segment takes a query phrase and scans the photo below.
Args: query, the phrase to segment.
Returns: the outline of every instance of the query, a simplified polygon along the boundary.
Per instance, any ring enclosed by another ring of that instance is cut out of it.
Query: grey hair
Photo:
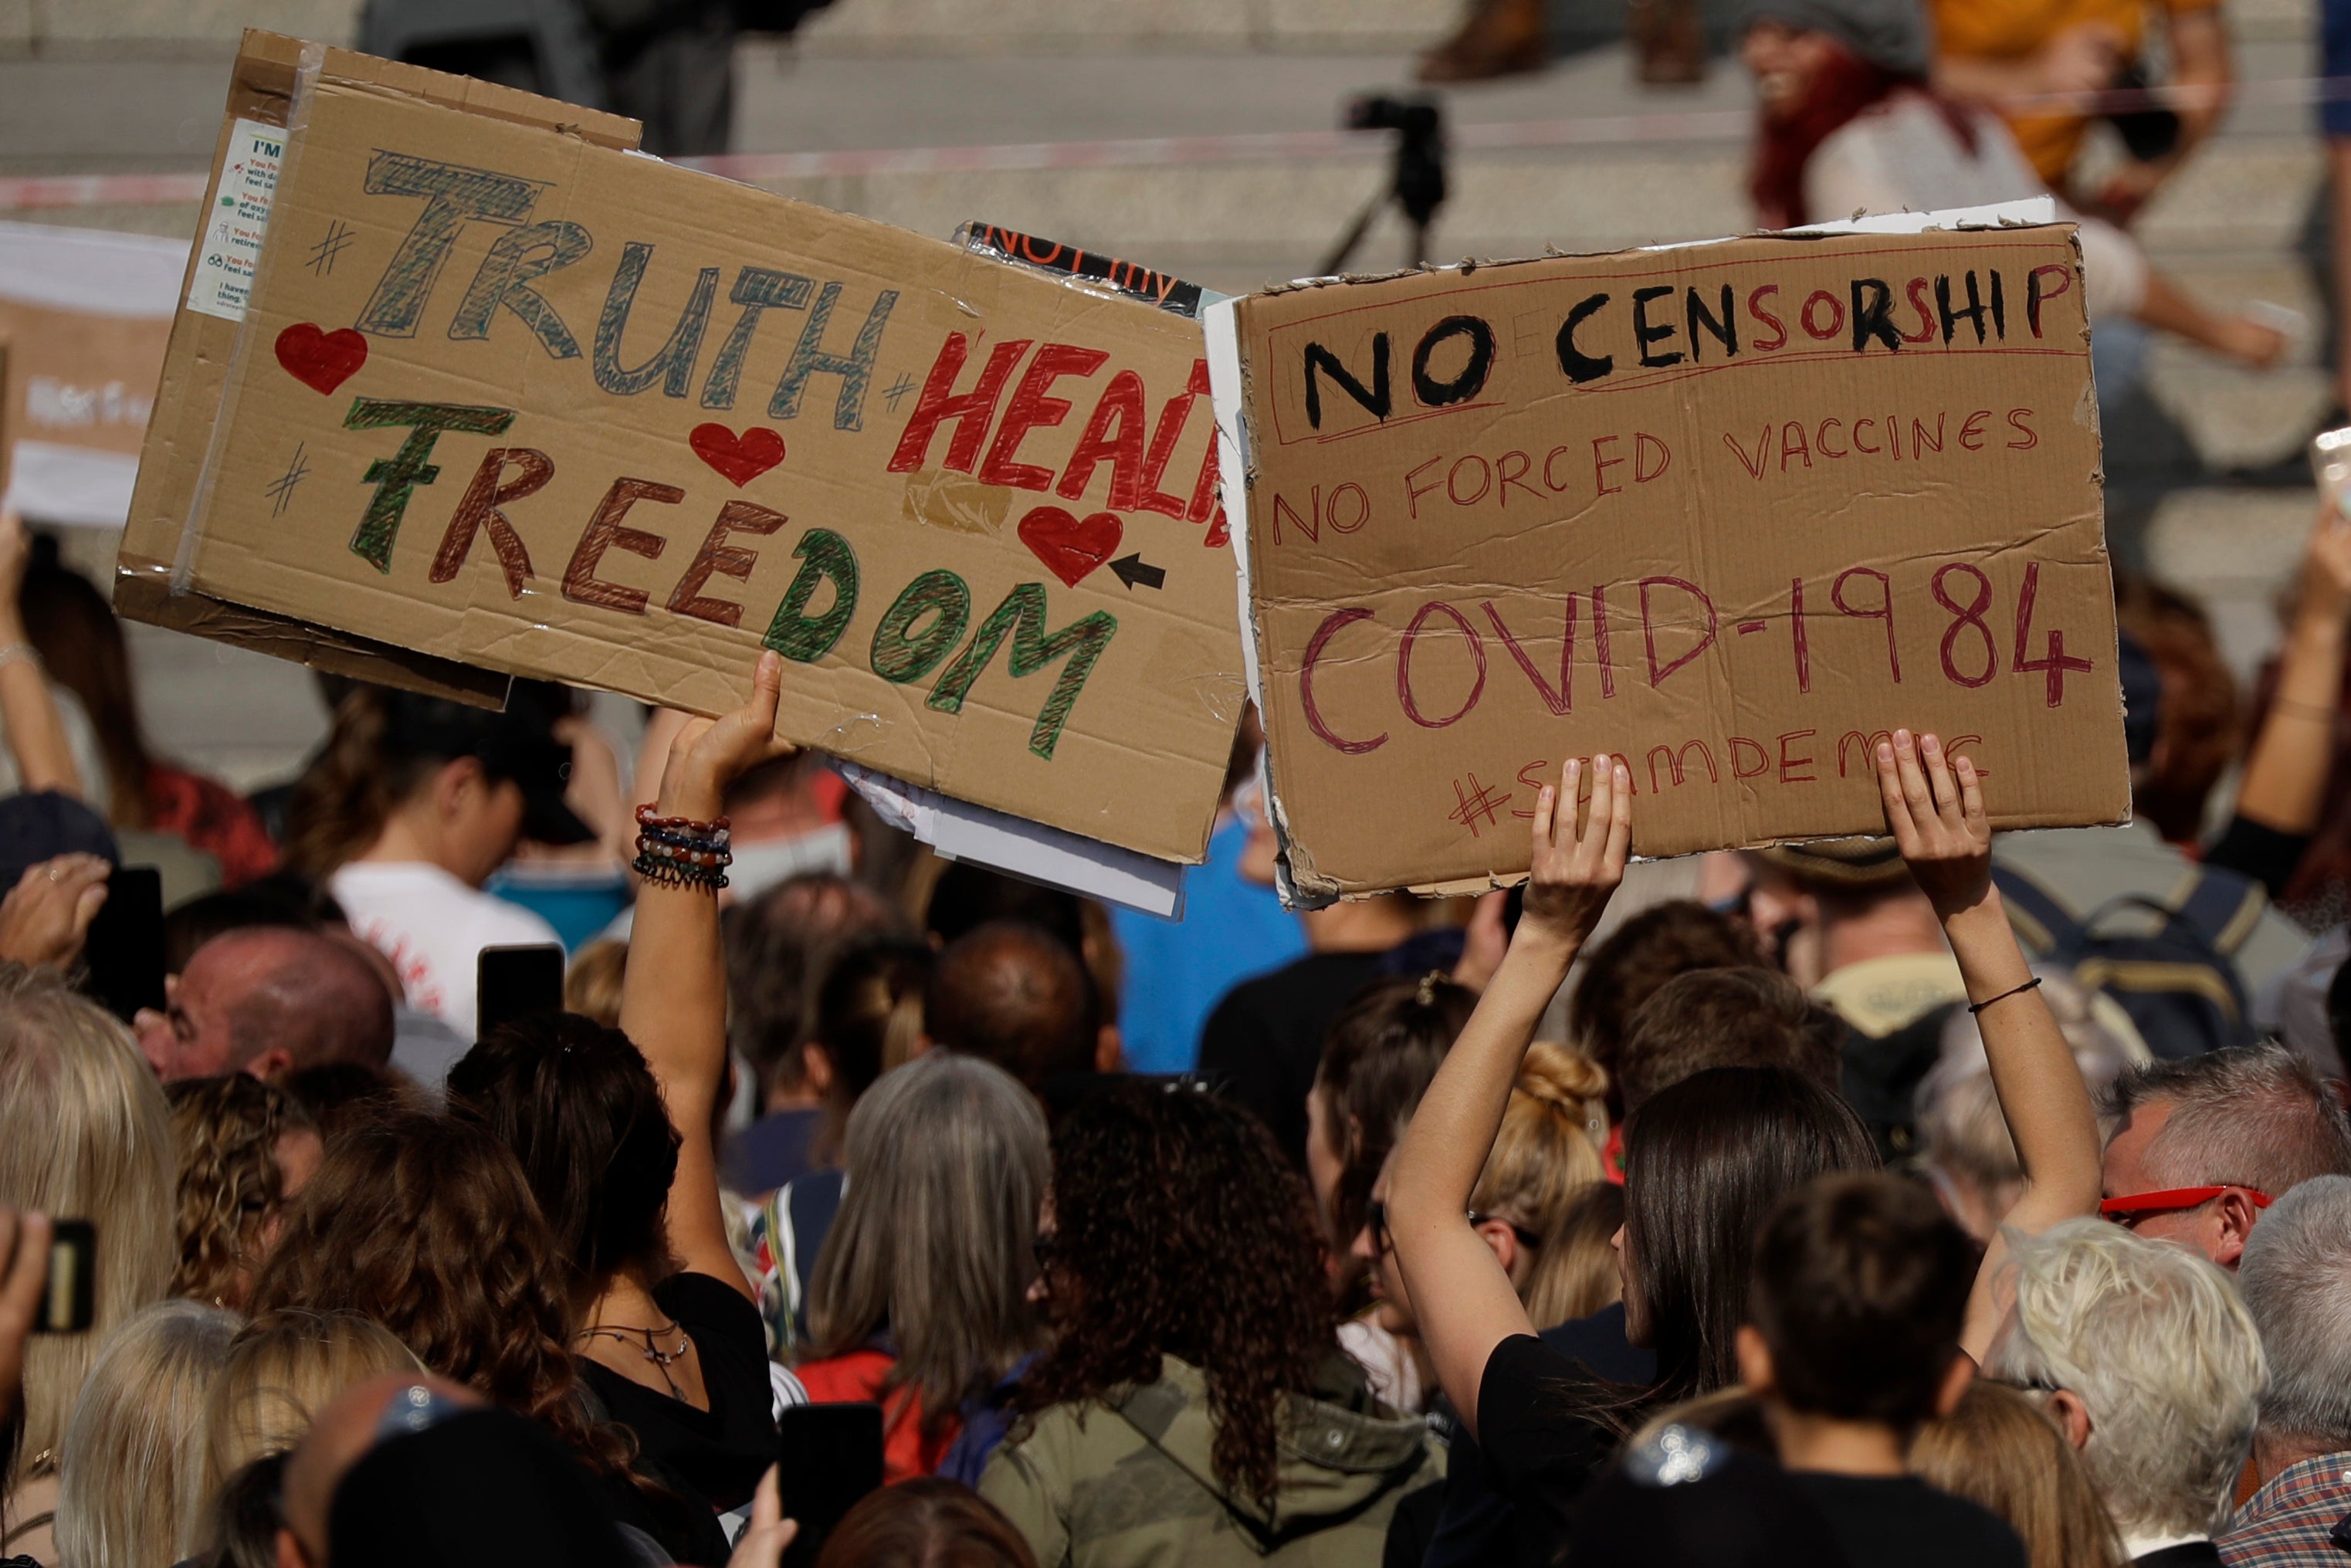
[[[76,1400],[64,1439],[55,1536],[60,1568],[169,1568],[198,1551],[205,1503],[205,1408],[240,1322],[234,1313],[182,1299],[157,1303],[136,1314],[106,1343]]]
[[[2149,1103],[2168,1103],[2171,1114],[2145,1151],[2145,1170],[2157,1189],[2227,1184],[2246,1186],[2276,1197],[2318,1175],[2351,1175],[2351,1122],[2332,1086],[2304,1059],[2283,1045],[2266,1044],[2222,1049],[2188,1059],[2150,1062],[2125,1072],[2111,1085],[2103,1110],[2117,1119]]]
[[[1003,1069],[974,1057],[936,1051],[885,1074],[859,1099],[847,1122],[844,1199],[818,1256],[810,1291],[810,1331],[820,1355],[835,1355],[856,1348],[886,1328],[895,1343],[893,1386],[915,1390],[926,1419],[951,1417],[963,1400],[991,1386],[1039,1343],[1039,1326],[1027,1295],[1035,1272],[1032,1246],[1051,1165],[1046,1123],[1034,1097]]]
[[[1990,1197],[2023,1181],[2023,1171],[1991,1082],[1990,1066],[1976,1018],[1963,1009],[1955,1009],[1942,1034],[1938,1060],[1920,1082],[1914,1100],[1926,1163],[1935,1170],[1971,1181]],[[2043,996],[2055,1017],[2084,1079],[2095,1094],[2113,1082],[2132,1061],[2131,1047],[2097,1016],[2094,994],[2077,984],[2064,968],[2036,969]],[[1991,1213],[2004,1212],[2006,1201],[1992,1201]]]
[[[2092,1425],[2083,1463],[2125,1535],[2210,1533],[2228,1518],[2235,1483],[2249,1449],[2266,1366],[2260,1337],[2228,1276],[2200,1255],[2176,1244],[2147,1239],[2095,1218],[2066,1221],[2034,1238],[2010,1233],[2015,1270],[2015,1312],[1992,1348],[1990,1375],[2024,1386],[2069,1390],[2084,1403]]]
[[[2266,1432],[2309,1440],[2332,1453],[2351,1449],[2351,1178],[2330,1175],[2304,1182],[2265,1211],[2246,1242],[2239,1270],[2239,1285],[2269,1358],[2271,1381],[2260,1402],[2261,1427]]]

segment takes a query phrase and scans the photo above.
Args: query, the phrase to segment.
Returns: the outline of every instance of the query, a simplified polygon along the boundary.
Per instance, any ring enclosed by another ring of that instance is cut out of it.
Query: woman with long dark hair
[[[452,1110],[478,1120],[516,1154],[553,1236],[565,1276],[569,1341],[585,1381],[614,1420],[633,1432],[641,1452],[663,1474],[725,1511],[746,1505],[773,1455],[776,1437],[763,1326],[730,1255],[706,1251],[689,1260],[673,1250],[672,1231],[699,1199],[711,1208],[695,1229],[724,1233],[716,1194],[675,1190],[684,1135],[670,1119],[661,1084],[627,1035],[575,1014],[549,1012],[496,1029],[452,1068],[447,1083]]]
[[[1872,214],[1965,208],[2049,193],[1999,118],[1938,96],[1928,83],[1932,36],[1917,0],[1750,0],[1743,17],[1742,55],[1757,86],[1760,123],[1750,188],[1763,226],[1784,228]],[[2110,224],[2060,211],[2079,225],[2086,302],[2092,316],[2124,314],[2256,369],[2274,365],[2286,345],[2279,331],[2254,319],[2209,311],[2153,267],[2133,239]]]
[[[1186,1085],[1130,1084],[1098,1094],[1071,1113],[1055,1134],[1050,1217],[1040,1244],[1047,1305],[1060,1335],[1024,1378],[1015,1399],[1024,1416],[985,1471],[979,1490],[1022,1530],[1040,1562],[1106,1568],[1130,1563],[1287,1563],[1376,1556],[1398,1497],[1435,1473],[1425,1427],[1374,1403],[1360,1368],[1338,1351],[1311,1198],[1255,1116]]]
[[[1602,1386],[1580,1364],[1542,1343],[1495,1254],[1471,1226],[1468,1205],[1534,1028],[1621,878],[1631,834],[1630,773],[1622,758],[1593,758],[1589,811],[1577,805],[1587,767],[1574,758],[1537,800],[1525,911],[1506,956],[1399,1145],[1385,1214],[1435,1371],[1518,1513],[1518,1559],[1549,1562],[1565,1535],[1568,1507],[1635,1414],[1656,1401],[1705,1393],[1732,1381],[1755,1240],[1774,1201],[1823,1170],[1875,1166],[1874,1145],[1850,1107],[1792,1073],[1725,1068],[1700,1073],[1646,1100],[1626,1126],[1626,1223],[1619,1237],[1628,1338],[1656,1351],[1657,1377],[1648,1389]],[[2026,1234],[2096,1207],[2100,1147],[2086,1091],[2013,936],[1990,877],[1991,834],[1980,779],[1967,758],[1948,759],[1936,737],[1897,729],[1875,757],[1886,817],[1907,865],[1936,909],[1967,984],[2027,1179],[2005,1220]],[[1998,1321],[2004,1243],[1994,1242],[1971,1297],[1960,1346],[1980,1359]]]

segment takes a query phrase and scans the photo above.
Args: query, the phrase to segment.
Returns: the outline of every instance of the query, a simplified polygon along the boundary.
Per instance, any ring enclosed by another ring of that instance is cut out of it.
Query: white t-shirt
[[[1822,221],[1843,219],[1857,212],[1885,214],[1974,206],[2049,193],[2001,121],[1987,114],[1964,110],[1976,139],[1972,152],[1962,143],[1938,106],[1919,92],[1897,91],[1855,117],[1819,143],[1805,169],[1804,188],[1807,209]],[[2060,203],[2060,216],[2078,224],[2088,308],[2093,319],[2109,312],[2131,314],[2146,295],[2147,262],[2134,240],[2108,224],[2068,212]]]
[[[426,862],[359,862],[345,865],[329,878],[329,891],[347,914],[354,932],[389,956],[405,986],[409,1005],[439,1018],[467,1042],[476,1038],[476,956],[483,947],[558,942],[556,931],[538,915],[470,887],[446,871]]]

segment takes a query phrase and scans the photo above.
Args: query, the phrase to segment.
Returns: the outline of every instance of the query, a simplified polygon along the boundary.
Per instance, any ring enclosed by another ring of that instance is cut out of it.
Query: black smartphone
[[[108,875],[108,895],[89,930],[84,950],[85,992],[127,1023],[142,1009],[163,1009],[167,1005],[164,984],[165,953],[161,873],[154,867],[117,867]]]
[[[778,1480],[784,1516],[797,1521],[799,1530],[782,1557],[783,1568],[810,1568],[829,1535],[853,1505],[883,1484],[884,1427],[882,1406],[871,1403],[796,1405],[782,1411],[779,1417]]]
[[[54,1222],[46,1286],[33,1328],[36,1333],[63,1333],[86,1332],[94,1322],[96,1247],[94,1225],[85,1220],[58,1219]]]
[[[522,1018],[562,1009],[566,956],[560,946],[548,944],[484,947],[477,955],[477,1040],[500,1026]]]

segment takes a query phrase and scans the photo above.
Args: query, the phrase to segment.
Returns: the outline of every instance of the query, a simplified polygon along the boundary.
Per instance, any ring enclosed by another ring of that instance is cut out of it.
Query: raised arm
[[[30,540],[17,514],[0,509],[0,717],[25,792],[57,790],[79,798],[85,790],[42,663],[28,643],[18,598],[30,557]]]
[[[2236,805],[2238,816],[2279,833],[2307,837],[2317,827],[2334,754],[2334,738],[2346,657],[2346,623],[2351,617],[2351,524],[2330,504],[2320,517],[2308,544],[2293,620],[2283,651],[2274,695],[2252,750]]]
[[[1502,1339],[1535,1331],[1505,1270],[1468,1219],[1468,1201],[1488,1158],[1523,1057],[1541,1018],[1624,874],[1631,821],[1630,775],[1622,761],[1603,754],[1587,768],[1576,758],[1565,763],[1562,786],[1540,790],[1533,821],[1531,870],[1521,920],[1475,1010],[1431,1082],[1396,1152],[1386,1204],[1388,1226],[1424,1340],[1446,1393],[1475,1433],[1478,1424],[1477,1398],[1489,1356]],[[1593,779],[1589,807],[1579,828],[1577,795],[1587,770]]]
[[[622,993],[620,1027],[641,1050],[659,1083],[682,1145],[666,1213],[671,1248],[686,1269],[719,1279],[756,1300],[729,1248],[721,1205],[714,1128],[726,1072],[726,988],[716,896],[704,889],[646,878],[640,882]],[[720,816],[725,789],[740,773],[792,749],[773,736],[781,680],[781,660],[772,652],[761,653],[749,703],[716,721],[693,719],[672,742],[658,796],[658,814],[707,823]]]
[[[1994,1089],[2024,1174],[2024,1187],[1995,1232],[1970,1294],[1960,1345],[1980,1364],[2013,1291],[2003,1280],[2010,1230],[2032,1236],[2062,1220],[2095,1212],[2101,1193],[2101,1142],[2091,1101],[2070,1049],[2017,943],[1991,873],[1991,835],[1979,776],[1968,758],[1949,760],[1937,737],[1899,730],[1877,747],[1876,762],[1887,823],[1914,877],[1932,903],[1957,960],[1981,1033]]]

